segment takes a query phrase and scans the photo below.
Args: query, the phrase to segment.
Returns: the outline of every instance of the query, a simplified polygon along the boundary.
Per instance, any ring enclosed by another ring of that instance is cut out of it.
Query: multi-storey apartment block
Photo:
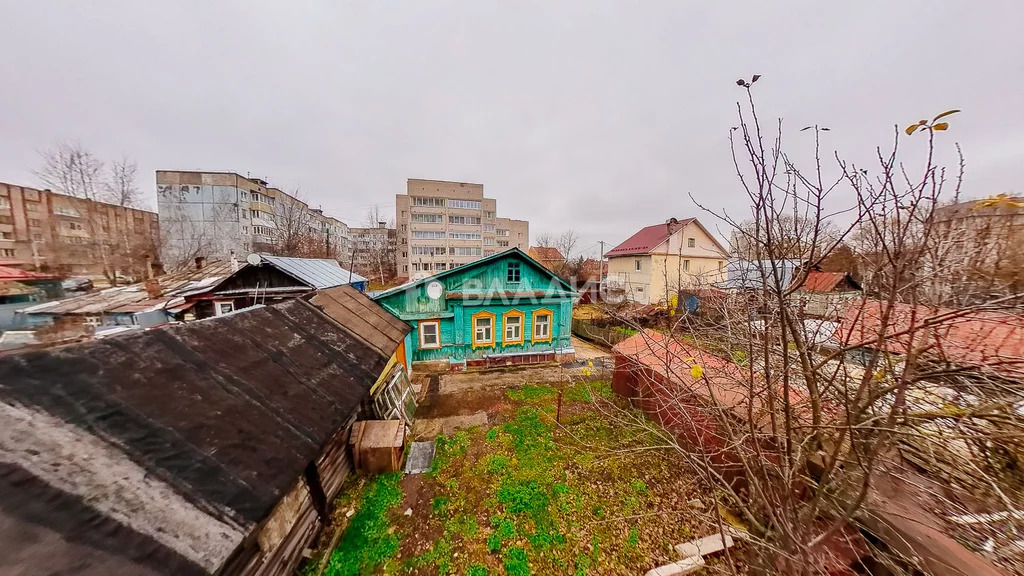
[[[10,184],[0,183],[0,261],[16,261],[26,263],[40,270],[71,276],[86,276],[113,281],[144,277],[158,261],[157,244],[160,234],[158,217],[156,213]]]
[[[165,262],[173,269],[187,264],[199,256],[215,259],[227,259],[233,253],[243,255],[253,252],[265,252],[289,256],[333,258],[346,263],[350,255],[351,239],[348,226],[339,220],[325,215],[318,209],[311,208],[300,199],[288,194],[260,179],[244,177],[232,172],[156,171],[159,214],[163,223],[163,252]]]
[[[497,217],[496,200],[484,197],[482,184],[430,180],[408,179],[407,194],[396,194],[396,226],[398,241],[396,249],[397,272],[399,276],[415,278],[467,264],[483,257],[514,247],[527,251],[529,244],[528,222]]]

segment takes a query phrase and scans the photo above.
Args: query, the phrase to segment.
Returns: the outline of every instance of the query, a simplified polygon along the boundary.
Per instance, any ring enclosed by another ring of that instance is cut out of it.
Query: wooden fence
[[[580,338],[604,345],[613,346],[635,333],[632,329],[615,326],[599,326],[587,320],[574,318],[572,321],[572,333]]]

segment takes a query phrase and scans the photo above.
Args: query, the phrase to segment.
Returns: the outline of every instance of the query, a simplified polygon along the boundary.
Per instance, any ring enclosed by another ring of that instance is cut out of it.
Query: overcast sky
[[[393,215],[395,198],[410,177],[480,182],[503,216],[530,220],[531,235],[573,227],[584,236],[580,248],[589,249],[600,239],[616,245],[640,227],[675,217],[703,216],[687,196],[735,214],[747,210],[731,164],[726,134],[735,122],[736,78],[763,75],[756,88],[763,117],[781,117],[792,130],[815,122],[832,128],[825,143],[860,161],[891,140],[893,128],[956,107],[965,111],[953,119],[944,144],[960,141],[968,161],[967,195],[1024,192],[1018,180],[1024,161],[1024,39],[1019,0],[972,2],[724,2],[482,1],[240,2],[71,2],[0,0],[0,181],[37,186],[38,152],[59,139],[76,140],[101,157],[135,157],[148,202],[155,207],[155,169],[199,169],[253,174],[285,190],[300,189],[309,202],[352,224],[361,224],[370,205],[377,204]],[[911,154],[921,141],[906,142]]]

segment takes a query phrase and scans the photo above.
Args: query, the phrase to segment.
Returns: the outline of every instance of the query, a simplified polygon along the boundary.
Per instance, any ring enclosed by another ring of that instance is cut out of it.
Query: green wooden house
[[[481,259],[475,262],[399,286],[376,295],[374,299],[386,309],[413,327],[405,342],[406,366],[410,369],[448,370],[476,366],[486,366],[572,360],[574,355],[570,339],[573,300],[576,294],[572,287],[519,249],[513,248]]]

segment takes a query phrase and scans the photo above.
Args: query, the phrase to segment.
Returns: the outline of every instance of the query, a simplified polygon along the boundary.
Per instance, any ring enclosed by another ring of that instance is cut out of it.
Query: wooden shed
[[[385,314],[373,314],[378,305],[347,285],[319,293],[337,296],[325,307],[301,298],[220,317],[55,348],[0,356],[0,550],[0,574],[292,574],[326,517],[327,507],[352,467],[346,443],[352,423],[366,412],[371,389],[386,375],[408,327]]]

